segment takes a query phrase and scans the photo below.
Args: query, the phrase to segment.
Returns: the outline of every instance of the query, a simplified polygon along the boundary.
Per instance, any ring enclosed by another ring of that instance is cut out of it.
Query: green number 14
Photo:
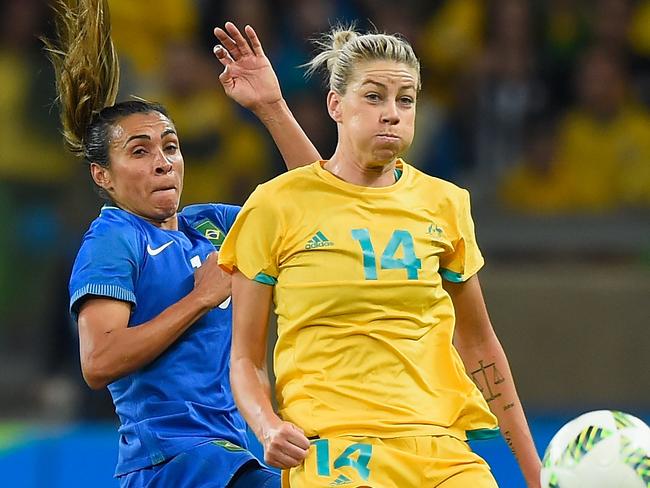
[[[413,239],[410,233],[405,230],[395,230],[382,255],[380,263],[381,269],[405,269],[409,280],[418,280],[418,272],[421,268],[421,260],[415,255]],[[363,255],[363,263],[365,279],[370,280],[377,280],[377,266],[375,253],[368,228],[351,230],[352,237],[359,242]],[[398,258],[394,256],[401,245],[403,249],[403,258]]]
[[[368,466],[372,453],[372,445],[363,443],[355,443],[348,446],[334,461],[331,466],[335,469],[339,469],[343,467],[348,466],[356,470],[363,480],[367,480],[370,474],[370,470]],[[319,476],[331,476],[330,461],[329,442],[327,438],[310,441],[316,448],[317,472]]]

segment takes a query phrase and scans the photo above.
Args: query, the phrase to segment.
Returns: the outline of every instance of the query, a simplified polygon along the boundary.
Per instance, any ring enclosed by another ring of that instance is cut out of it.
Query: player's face
[[[350,149],[358,161],[370,166],[379,164],[384,165],[391,162],[409,147],[414,135],[418,73],[406,64],[389,61],[378,60],[361,63],[356,69],[344,96],[339,96],[331,92],[329,96],[330,115],[338,122],[339,134],[339,144]]]
[[[111,197],[121,208],[140,216],[162,227],[176,227],[176,215],[182,190],[184,165],[175,128],[168,118],[157,112],[133,114],[125,117],[114,125],[110,134],[109,147],[110,164],[108,168],[91,168],[95,181],[107,191]],[[105,178],[98,182],[98,177]]]

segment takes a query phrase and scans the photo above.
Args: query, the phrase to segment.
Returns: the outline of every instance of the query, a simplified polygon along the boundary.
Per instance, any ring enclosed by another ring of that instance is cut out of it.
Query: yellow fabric
[[[413,488],[428,487],[451,488],[497,488],[496,483],[486,462],[472,451],[465,442],[449,436],[432,437],[428,436],[389,439],[343,437],[317,440],[313,442],[307,457],[302,465],[282,472],[282,488],[324,488],[334,486],[385,488]]]
[[[58,184],[70,176],[78,162],[66,153],[61,139],[51,140],[39,132],[26,115],[27,98],[30,94],[28,90],[31,66],[22,54],[0,49],[0,122],[0,145],[2,152],[0,159],[0,179],[12,182]]]
[[[537,170],[524,160],[517,165],[506,177],[500,191],[500,197],[509,207],[519,210],[535,213],[552,213],[564,210],[570,205],[571,197],[571,190],[563,179],[556,165],[552,165],[547,171],[543,173]]]
[[[261,273],[277,279],[274,296],[279,335],[274,358],[276,387],[281,417],[300,426],[308,436],[355,435],[385,437],[450,434],[464,440],[466,430],[494,428],[497,423],[475,385],[466,375],[462,362],[452,344],[454,313],[450,298],[442,287],[441,273],[454,280],[464,280],[476,273],[484,262],[475,241],[467,192],[445,181],[433,178],[400,161],[403,175],[393,186],[378,188],[363,187],[344,182],[322,168],[321,162],[291,171],[259,186],[244,206],[221,248],[219,261],[225,268],[237,268],[251,280]],[[375,253],[366,246],[365,258],[359,233],[367,232]],[[378,279],[366,279],[373,271]]]
[[[419,53],[423,64],[428,67],[427,78],[428,82],[422,87],[440,103],[450,106],[454,102],[459,74],[465,72],[476,56],[480,54],[484,44],[485,6],[482,0],[448,0],[441,6],[424,26],[419,39]]]
[[[198,25],[198,14],[196,2],[189,0],[111,0],[110,4],[112,29],[111,36],[121,59],[130,60],[134,69],[140,74],[150,74],[158,69],[165,58],[165,51],[169,43],[176,41],[194,38]]]
[[[630,39],[634,50],[644,56],[650,56],[650,30],[648,27],[650,24],[650,0],[643,0],[637,4],[633,14],[630,29]]]
[[[485,7],[482,1],[476,0],[448,0],[429,21],[426,25],[423,34],[424,41],[421,45],[423,59],[438,69],[445,71],[463,68],[465,63],[479,53],[483,43],[483,28],[485,17]]]
[[[597,120],[582,111],[575,111],[568,116],[562,128],[557,170],[571,192],[567,207],[575,209],[596,210],[609,209],[621,203],[650,205],[650,118],[645,112],[631,107],[623,109],[614,119],[605,122]]]

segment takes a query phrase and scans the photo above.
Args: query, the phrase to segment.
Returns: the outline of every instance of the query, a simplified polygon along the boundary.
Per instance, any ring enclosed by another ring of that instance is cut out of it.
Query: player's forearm
[[[321,158],[320,154],[305,133],[294,117],[284,99],[274,103],[262,106],[254,111],[255,115],[261,120],[271,135],[283,158],[288,169],[291,169],[309,164]]]
[[[514,382],[506,356],[497,338],[492,336],[485,341],[474,346],[467,346],[458,348],[468,373],[480,389],[490,408],[498,420],[502,434],[518,462],[525,479],[529,487],[538,488],[541,465]]]
[[[192,292],[178,302],[170,306],[150,321],[134,326],[116,328],[105,332],[102,339],[95,344],[82,359],[84,377],[91,388],[98,389],[151,363],[182,335],[185,331],[211,308],[203,297],[196,293]]]
[[[515,394],[515,401],[509,411],[496,412],[502,407],[494,405],[493,410],[499,421],[502,434],[506,442],[516,458],[525,479],[529,488],[539,488],[540,484],[540,476],[541,464],[539,456],[534,446],[533,439],[526,421],[524,411]]]
[[[231,385],[236,404],[240,412],[261,443],[265,437],[265,433],[276,424],[281,421],[273,409],[271,398],[271,389],[267,369],[258,365],[249,358],[245,357],[233,356],[231,363]]]
[[[238,408],[255,434],[262,443],[268,430],[282,421],[274,412],[271,400],[271,388],[267,370],[267,349],[268,319],[271,305],[273,288],[249,279],[239,271],[235,271],[232,276],[233,316],[233,334],[231,352],[231,387]]]

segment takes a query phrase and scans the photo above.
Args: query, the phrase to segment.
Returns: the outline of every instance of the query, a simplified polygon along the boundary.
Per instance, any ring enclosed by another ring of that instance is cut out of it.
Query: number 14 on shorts
[[[368,466],[372,453],[372,445],[363,443],[356,443],[348,445],[336,458],[332,457],[339,453],[333,451],[330,447],[330,443],[328,439],[317,439],[310,442],[315,446],[316,464],[316,468],[318,476],[330,477],[333,475],[332,470],[336,471],[346,467],[352,468],[364,482],[369,479],[370,471]],[[343,473],[334,482],[341,478],[341,481],[345,481],[346,477]]]

